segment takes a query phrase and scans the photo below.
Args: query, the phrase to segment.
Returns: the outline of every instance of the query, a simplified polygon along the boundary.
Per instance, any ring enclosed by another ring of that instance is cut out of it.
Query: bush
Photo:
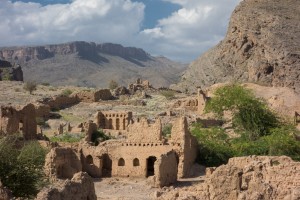
[[[84,134],[82,133],[63,133],[65,134],[58,135],[50,138],[50,141],[53,142],[60,142],[73,143],[78,142],[82,139],[84,138]]]
[[[161,93],[159,93],[167,99],[170,100],[174,98],[175,96],[175,92],[170,90],[164,90],[166,91],[161,91]]]
[[[112,80],[109,82],[109,89],[113,90],[117,88],[118,87],[118,83],[116,81]]]
[[[68,97],[73,93],[70,89],[66,89],[62,91],[61,96],[65,96]]]
[[[205,110],[208,112],[214,112],[218,117],[222,116],[224,111],[231,111],[233,114],[233,124],[236,129],[242,132],[247,133],[250,140],[255,140],[262,136],[270,134],[270,130],[278,126],[279,125],[279,121],[277,117],[273,112],[269,110],[265,102],[258,99],[253,95],[251,91],[246,89],[239,85],[234,84],[221,87],[216,90],[215,95],[207,104]]]
[[[27,82],[25,82],[24,89],[25,90],[29,92],[31,95],[37,88],[37,84],[35,82],[31,81]]]
[[[103,141],[107,140],[112,139],[112,137],[105,135],[105,134],[102,130],[98,130],[94,132],[93,131],[91,138],[91,140],[94,144],[96,147],[99,143],[99,141]]]
[[[39,143],[35,141],[25,142],[20,148],[16,148],[16,142],[20,143],[16,137],[7,137],[0,139],[0,178],[3,185],[10,189],[15,197],[29,198],[33,198],[44,185],[45,184],[44,179],[43,168],[46,154],[47,150],[41,147]]]

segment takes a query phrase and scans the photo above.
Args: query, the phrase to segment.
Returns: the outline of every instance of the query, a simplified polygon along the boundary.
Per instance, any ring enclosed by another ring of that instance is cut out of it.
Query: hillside
[[[124,47],[120,45],[111,43],[99,44],[84,42],[70,42],[72,43],[31,47],[10,47],[0,48],[0,58],[21,65],[24,73],[24,79],[36,81],[42,83],[49,83],[53,85],[70,85],[96,87],[107,87],[110,80],[114,80],[123,85],[131,83],[138,78],[147,79],[156,87],[164,86],[168,86],[179,81],[180,74],[186,67],[182,64],[174,62],[164,57],[156,57],[152,56],[141,49],[130,47]]]
[[[300,4],[298,0],[243,0],[240,4],[234,11],[231,17],[229,27],[225,38],[217,45],[202,55],[187,68],[179,84],[173,87],[184,89],[187,88],[194,88],[198,86],[206,87],[216,83],[229,81],[252,82],[268,86],[281,86],[288,87],[300,92],[300,39]]]

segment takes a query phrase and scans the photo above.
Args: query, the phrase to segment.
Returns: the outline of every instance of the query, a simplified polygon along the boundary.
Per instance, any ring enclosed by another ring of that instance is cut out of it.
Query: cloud
[[[74,0],[68,4],[56,4],[43,6],[37,3],[12,2],[7,0],[2,0],[0,10],[0,24],[0,45],[23,45],[30,44],[53,43],[64,42],[78,40],[83,40],[101,42],[113,42],[127,44],[132,43],[135,35],[139,33],[141,24],[144,16],[144,4],[125,0]]]
[[[231,13],[240,0],[160,0],[180,5],[182,8],[167,17],[159,20],[156,26],[150,29],[142,30],[142,23],[144,19],[145,4],[129,0],[73,0],[67,4],[54,4],[43,6],[38,3],[11,2],[10,0],[1,0],[0,15],[0,39],[0,46],[29,45],[49,44],[66,42],[80,40],[86,41],[119,43],[126,46],[134,46],[142,48],[154,55],[163,55],[173,59],[187,62],[191,61],[220,41],[224,37]]]
[[[146,29],[141,32],[140,37],[145,38],[152,38],[149,40],[143,40],[152,44],[151,48],[156,49],[156,53],[160,54],[164,54],[164,52],[168,52],[168,56],[174,59],[179,59],[187,61],[192,60],[199,56],[199,55],[219,42],[224,37],[231,13],[240,0],[225,0],[227,1],[219,0],[163,0],[180,5],[183,7],[169,17],[159,20],[157,26],[152,29]]]

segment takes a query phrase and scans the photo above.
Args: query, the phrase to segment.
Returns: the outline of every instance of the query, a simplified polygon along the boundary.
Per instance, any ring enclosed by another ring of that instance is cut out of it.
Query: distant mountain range
[[[24,73],[24,79],[34,81],[41,83],[49,83],[52,85],[70,85],[94,87],[107,87],[110,80],[115,80],[121,85],[126,85],[133,82],[138,78],[147,79],[153,86],[157,87],[168,86],[179,81],[181,73],[186,69],[186,65],[172,61],[164,57],[156,57],[152,56],[141,49],[132,47],[123,47],[122,45],[109,43],[99,44],[79,41],[81,42],[72,42],[63,44],[39,46],[27,47],[6,47],[0,48],[0,59],[21,65]]]

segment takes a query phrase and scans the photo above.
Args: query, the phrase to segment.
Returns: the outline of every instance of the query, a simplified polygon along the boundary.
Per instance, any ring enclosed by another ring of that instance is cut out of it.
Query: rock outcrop
[[[193,186],[167,192],[162,191],[163,193],[159,199],[196,199],[221,200],[225,199],[236,200],[269,200],[274,199],[279,200],[295,200],[300,199],[300,176],[299,172],[300,168],[300,162],[294,162],[291,158],[284,156],[279,157],[273,156],[250,156],[248,157],[241,157],[231,158],[228,163],[215,169],[209,168],[206,171],[205,181],[202,183],[194,184]]]
[[[94,184],[92,179],[87,173],[83,172],[79,172],[79,173],[74,174],[73,178],[70,180],[61,181],[54,184],[53,186],[42,189],[38,194],[36,200],[81,200],[85,199],[92,200],[96,200],[97,198],[95,191]]]
[[[204,54],[190,65],[182,77],[181,82],[176,86],[183,90],[186,88],[194,88],[198,86],[206,87],[216,83],[229,81],[254,82],[270,86],[283,86],[288,87],[300,92],[300,48],[299,50],[300,42],[300,24],[299,26],[300,17],[299,13],[300,5],[298,0],[243,0],[240,4],[233,12],[225,39],[216,46]]]
[[[150,80],[157,86],[168,86],[172,83],[179,81],[180,75],[184,69],[185,65],[177,63],[162,57],[154,57],[147,53],[142,49],[131,47],[123,47],[122,45],[109,43],[100,44],[84,42],[72,42],[63,44],[29,47],[10,47],[0,48],[0,58],[14,63],[18,63],[22,65],[26,79],[44,83],[44,82],[51,83],[51,85],[76,85],[94,87],[100,87],[104,88],[108,86],[109,81],[113,80],[117,81],[120,85],[127,85],[139,77]]]
[[[13,66],[10,62],[4,60],[0,60],[0,81],[3,80],[19,81],[23,81],[23,73],[22,69],[20,65]]]

